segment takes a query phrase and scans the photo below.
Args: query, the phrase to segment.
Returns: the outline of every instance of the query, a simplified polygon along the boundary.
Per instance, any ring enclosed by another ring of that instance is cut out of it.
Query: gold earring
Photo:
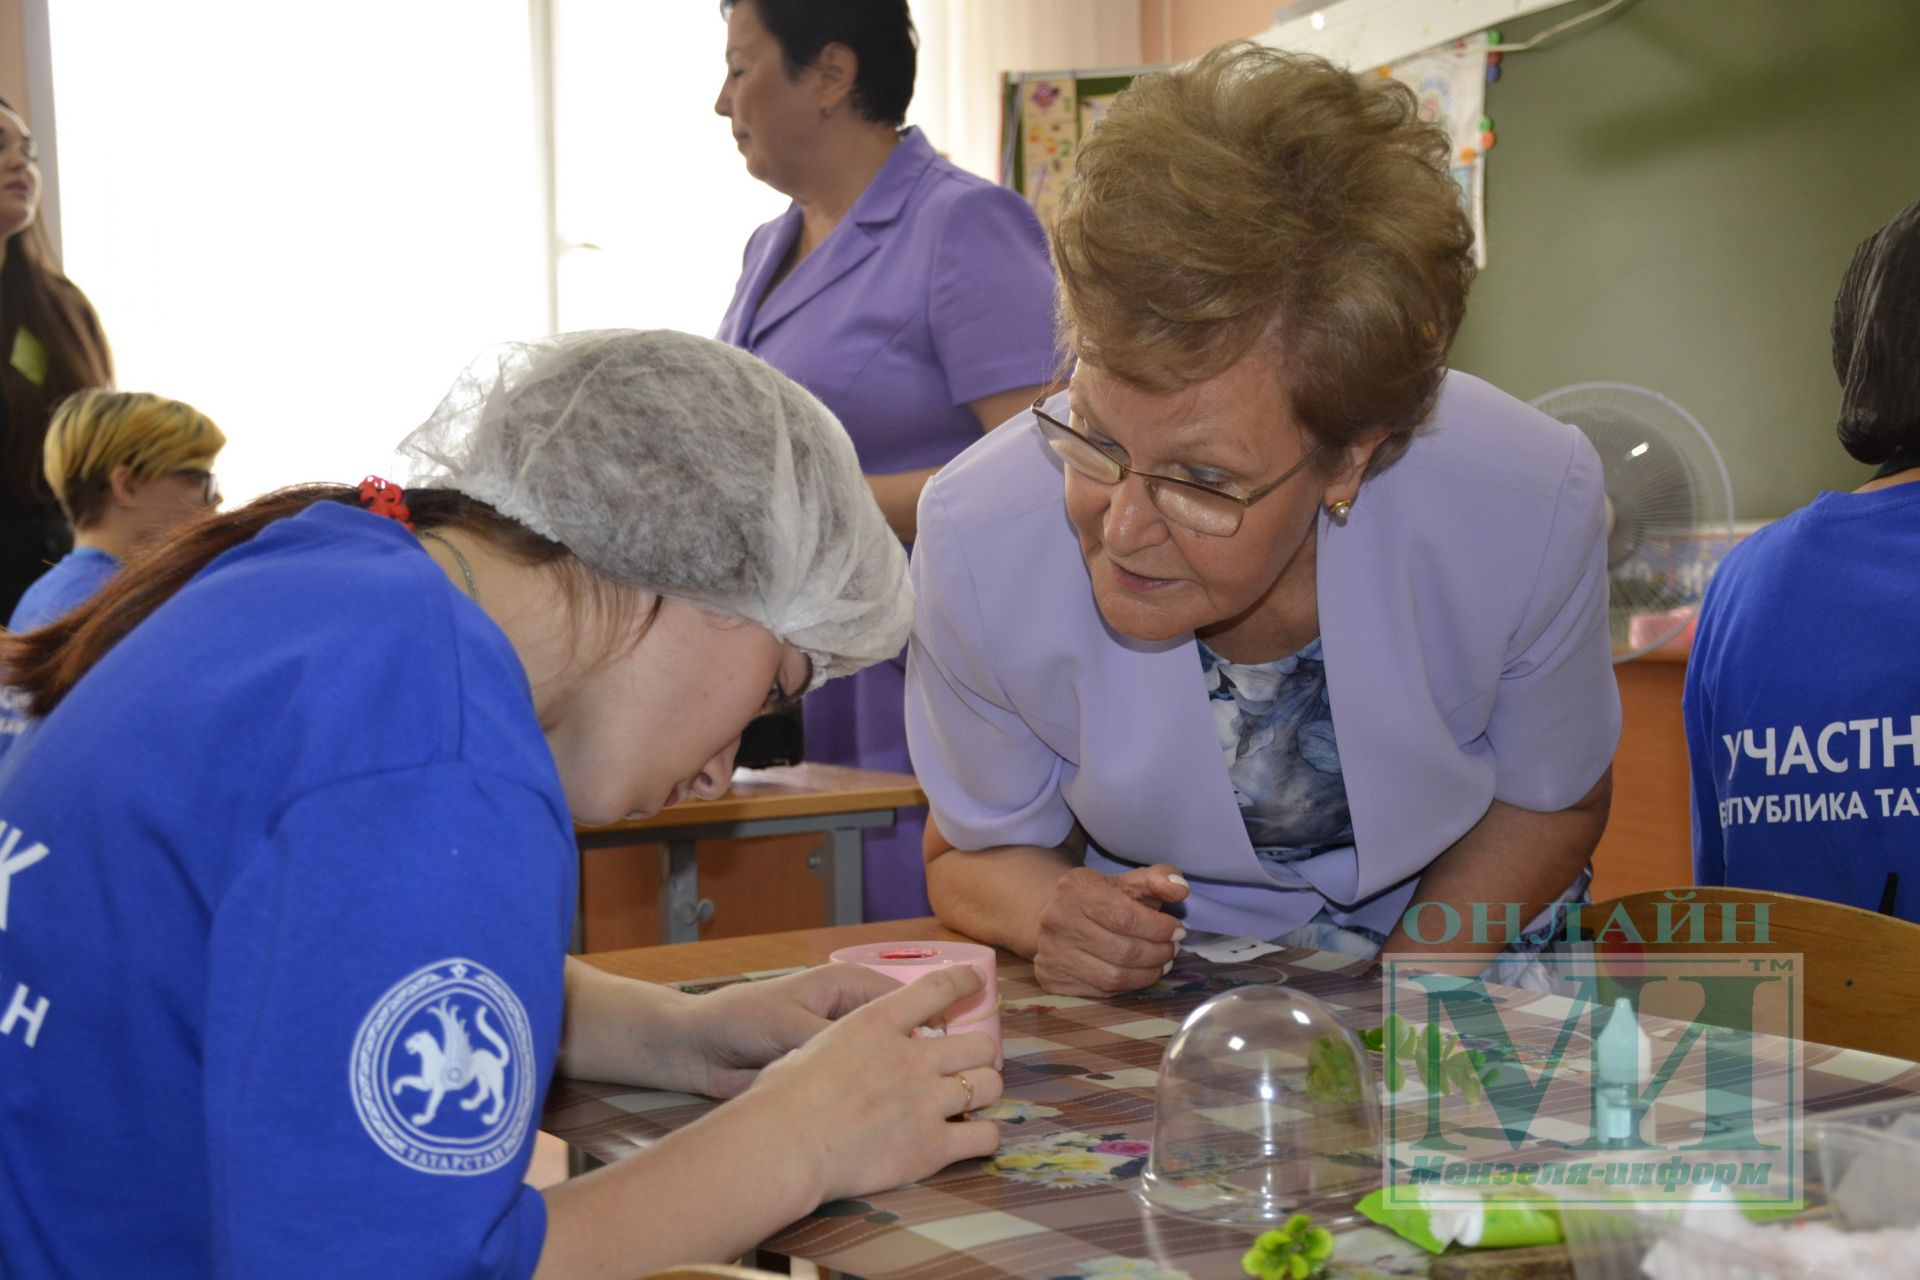
[[[1351,500],[1342,499],[1328,505],[1328,513],[1336,521],[1345,521],[1351,511],[1353,504]]]

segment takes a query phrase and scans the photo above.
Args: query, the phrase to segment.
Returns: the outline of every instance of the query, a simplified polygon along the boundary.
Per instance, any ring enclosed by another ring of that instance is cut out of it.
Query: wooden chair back
[[[1840,904],[1789,894],[1733,887],[1687,886],[1632,894],[1591,904],[1580,913],[1588,936],[1599,936],[1598,949],[1605,954],[1717,953],[1761,956],[1797,952],[1805,956],[1801,974],[1804,1027],[1800,1039],[1920,1061],[1920,924]],[[1752,939],[1755,904],[1767,904],[1768,942],[1722,942],[1723,906],[1738,907],[1739,937]],[[1607,929],[1618,908],[1633,922],[1640,943],[1621,943],[1622,929]],[[1697,935],[1684,928],[1687,908],[1703,903],[1704,919]],[[1673,938],[1660,942],[1663,917]]]

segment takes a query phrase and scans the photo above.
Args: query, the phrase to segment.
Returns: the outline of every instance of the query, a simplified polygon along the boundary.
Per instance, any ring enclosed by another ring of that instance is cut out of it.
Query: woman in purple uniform
[[[901,128],[915,79],[916,38],[905,0],[729,0],[725,80],[714,109],[728,120],[750,174],[794,199],[791,208],[753,234],[719,337],[768,361],[817,395],[845,425],[882,512],[903,542],[914,541],[916,504],[928,477],[983,433],[1024,409],[1055,376],[1060,363],[1053,336],[1053,276],[1038,219],[1020,197],[961,170],[940,156],[917,128]],[[806,699],[805,746],[808,759],[898,771],[910,770],[903,724],[904,657],[898,657]],[[869,920],[928,914],[920,845],[924,811],[915,811],[892,829],[866,838],[865,902]]]

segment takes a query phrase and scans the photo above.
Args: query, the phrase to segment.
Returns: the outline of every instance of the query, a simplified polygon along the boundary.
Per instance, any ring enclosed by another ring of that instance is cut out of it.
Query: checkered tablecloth
[[[1236,986],[1282,983],[1320,999],[1351,1029],[1382,1023],[1383,984],[1350,957],[1286,948],[1245,963],[1215,964],[1188,955],[1153,989],[1101,1001],[1041,993],[1026,962],[1002,961],[999,972],[1005,1042],[1005,1099],[984,1113],[1003,1122],[1002,1148],[994,1159],[955,1165],[919,1184],[868,1197],[831,1203],[767,1241],[765,1248],[869,1280],[1196,1280],[1241,1276],[1239,1261],[1256,1233],[1150,1212],[1134,1194],[1153,1135],[1156,1075],[1167,1041],[1201,1001]],[[541,1127],[601,1161],[617,1161],[719,1105],[694,1096],[556,1079]],[[1920,1066],[1859,1052],[1798,1045],[1808,1115],[1920,1102]],[[1357,1225],[1340,1231],[1337,1276],[1425,1276],[1430,1256],[1378,1228]],[[1502,1020],[1522,1054],[1550,1051],[1566,1017],[1564,999],[1493,987]],[[1565,1109],[1570,1134],[1586,1119],[1588,1091],[1571,1080],[1562,1101],[1552,1094],[1540,1129],[1552,1134],[1554,1108]],[[1689,1094],[1676,1090],[1659,1112],[1663,1133],[1688,1126]],[[1762,1040],[1754,1058],[1760,1075],[1791,1058],[1784,1043]],[[680,986],[696,992],[776,975],[760,972]],[[1321,1219],[1352,1210],[1348,1202],[1307,1205]],[[1678,1028],[1650,1026],[1657,1054]]]

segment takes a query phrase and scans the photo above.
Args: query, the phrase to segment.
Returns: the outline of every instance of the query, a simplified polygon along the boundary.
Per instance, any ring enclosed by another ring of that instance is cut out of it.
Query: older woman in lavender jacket
[[[908,739],[933,811],[925,846],[932,903],[946,924],[1032,957],[1048,990],[1095,995],[1151,985],[1190,927],[1365,952],[1467,951],[1505,977],[1530,948],[1520,935],[1586,890],[1588,861],[1605,823],[1620,710],[1609,663],[1600,465],[1582,437],[1485,383],[1444,367],[1472,274],[1470,233],[1445,166],[1445,140],[1418,120],[1410,93],[1309,59],[1240,45],[1134,84],[1087,142],[1052,237],[1066,334],[1079,363],[1070,388],[974,446],[935,478],[922,496],[913,566],[920,602],[908,668]],[[1446,910],[1405,923],[1418,903],[1445,904],[1466,929],[1440,944]]]

